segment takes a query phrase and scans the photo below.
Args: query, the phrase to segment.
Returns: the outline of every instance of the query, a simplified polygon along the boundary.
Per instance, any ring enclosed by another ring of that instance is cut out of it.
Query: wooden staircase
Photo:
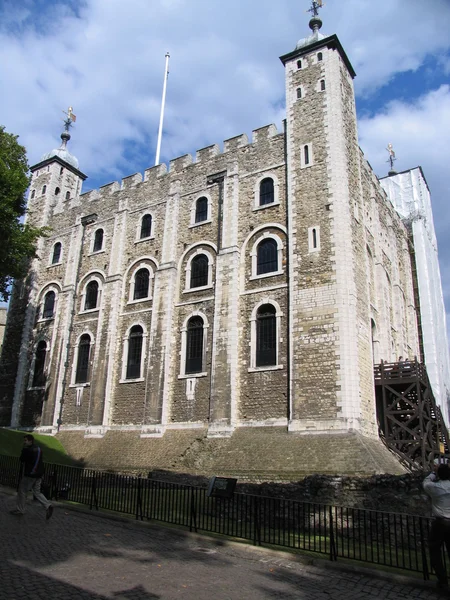
[[[435,458],[450,458],[449,434],[440,410],[436,403],[429,381],[425,365],[416,360],[413,362],[405,361],[393,363],[382,362],[374,367],[377,415],[380,437],[391,451],[396,454],[404,466],[413,471],[421,470],[430,471]]]

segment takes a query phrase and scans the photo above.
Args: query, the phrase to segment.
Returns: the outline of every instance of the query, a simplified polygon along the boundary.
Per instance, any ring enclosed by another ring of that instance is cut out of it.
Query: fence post
[[[141,486],[141,479],[139,476],[137,479],[137,493],[136,514],[136,519],[137,521],[140,516],[141,522],[143,519],[142,507]]]
[[[192,533],[193,525],[196,533],[197,531],[196,512],[196,508],[194,492],[194,488],[190,486],[190,523],[189,528]]]
[[[97,485],[97,475],[94,471],[94,474],[92,480],[91,488],[90,505],[90,510],[92,510],[93,504],[92,500],[94,499],[96,511],[97,509],[98,511],[97,489],[96,491]]]
[[[419,516],[419,525],[421,545],[422,560],[423,578],[426,581],[430,579],[430,575],[428,567],[427,555],[426,550],[427,549],[425,544],[423,528],[423,518]]]
[[[259,502],[256,500],[260,499],[256,496],[253,496],[253,511],[254,539],[253,541],[254,545],[261,545],[261,532],[259,514]]]
[[[332,510],[332,506],[329,506],[329,516],[330,538],[330,560],[333,561],[337,561],[337,554],[335,542],[334,527]]]
[[[54,469],[52,473],[50,489],[50,499],[58,499],[58,495],[57,476],[57,469],[56,465],[54,465]]]

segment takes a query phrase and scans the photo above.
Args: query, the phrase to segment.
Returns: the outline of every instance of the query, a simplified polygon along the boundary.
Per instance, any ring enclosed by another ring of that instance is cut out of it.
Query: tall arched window
[[[59,195],[60,191],[60,189],[61,188],[57,187],[55,189],[55,195]]]
[[[126,369],[126,379],[136,379],[141,377],[141,365],[143,341],[143,330],[141,326],[135,324],[130,331],[128,341],[128,351]]]
[[[34,199],[35,197],[35,190],[32,190],[31,195],[31,199]]]
[[[152,216],[149,214],[147,214],[142,217],[141,223],[140,238],[140,239],[147,238],[151,236],[152,222]]]
[[[75,383],[79,384],[82,383],[86,383],[89,379],[89,363],[90,355],[91,339],[88,334],[83,334],[79,340],[78,349],[76,369],[75,378]]]
[[[208,201],[206,197],[202,197],[197,199],[196,204],[195,219],[195,223],[199,223],[207,220],[208,216]]]
[[[206,255],[201,254],[194,257],[191,262],[190,288],[195,288],[204,286],[208,285],[208,259]]]
[[[54,311],[55,305],[56,295],[54,291],[50,291],[46,293],[44,298],[43,311],[42,318],[47,319],[54,317]]]
[[[278,248],[277,243],[272,237],[261,241],[257,248],[257,275],[259,275],[278,271]]]
[[[67,191],[65,197],[66,200],[70,199],[70,191]]]
[[[186,360],[185,373],[187,374],[203,372],[203,337],[204,323],[202,318],[198,316],[195,316],[188,320],[187,329],[186,352]]]
[[[41,387],[45,386],[45,367],[47,348],[47,343],[44,341],[40,341],[37,346],[35,352],[34,371],[33,376],[32,387]]]
[[[103,238],[104,234],[103,229],[96,229],[94,237],[93,252],[96,252],[101,250],[103,246]]]
[[[47,187],[45,184],[42,189],[42,194],[43,196],[46,192]]]
[[[319,61],[320,63],[323,59],[323,56],[322,52],[319,52],[317,56],[318,63]]]
[[[270,304],[265,304],[258,309],[256,319],[256,367],[267,366],[273,366],[277,364],[277,351],[276,310],[274,306]]]
[[[134,290],[133,299],[136,300],[141,299],[148,298],[149,294],[149,283],[150,277],[148,269],[142,268],[137,271],[135,275],[134,282]]]
[[[308,165],[310,161],[309,154],[309,149],[308,145],[305,145],[304,148],[304,165]]]
[[[62,245],[60,242],[56,242],[53,248],[52,260],[52,264],[56,264],[60,262],[61,255]]]
[[[98,281],[91,281],[86,285],[84,310],[89,310],[97,308],[98,296]]]
[[[260,206],[270,204],[274,202],[274,182],[272,178],[266,178],[261,181],[260,186],[260,203],[259,201]]]

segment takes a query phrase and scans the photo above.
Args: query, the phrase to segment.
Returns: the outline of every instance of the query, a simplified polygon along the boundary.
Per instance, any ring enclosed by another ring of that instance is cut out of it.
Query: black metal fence
[[[47,464],[44,480],[45,490],[50,498],[72,502],[132,515],[137,519],[155,520],[182,526],[197,531],[211,532],[251,541],[255,544],[266,544],[324,554],[332,560],[343,558],[367,562],[394,568],[422,573],[424,579],[429,579],[428,538],[430,519],[420,516],[335,506],[236,493],[229,499],[208,497],[204,488],[60,465]],[[0,483],[12,488],[17,487],[20,479],[20,464],[17,458],[0,456]]]

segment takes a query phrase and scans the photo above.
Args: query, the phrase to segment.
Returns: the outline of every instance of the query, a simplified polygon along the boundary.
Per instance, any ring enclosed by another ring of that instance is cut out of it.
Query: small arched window
[[[309,149],[308,145],[305,145],[303,151],[304,149],[304,165],[308,165],[310,161],[309,153]]]
[[[274,182],[272,178],[266,178],[261,181],[260,186],[260,200],[259,204],[262,206],[273,203],[274,201]]]
[[[60,261],[61,255],[62,245],[60,242],[56,242],[53,248],[52,260],[52,264],[58,264]]]
[[[297,99],[301,99],[302,97],[302,90],[300,86],[298,89],[297,87]]]
[[[56,187],[55,191],[55,195],[59,195],[60,191],[60,188],[58,187]]]
[[[40,341],[37,346],[35,353],[34,372],[33,374],[32,387],[41,387],[45,386],[45,366],[47,349],[47,345],[45,341]]]
[[[133,299],[136,300],[141,299],[148,298],[149,294],[149,283],[150,277],[148,269],[142,268],[137,271],[135,275],[134,282],[134,290]]]
[[[191,262],[190,288],[196,288],[206,286],[208,283],[208,271],[209,265],[207,255],[201,254],[194,257]]]
[[[101,250],[102,250],[103,244],[103,240],[104,234],[103,229],[96,229],[94,237],[93,252],[97,252]]]
[[[142,217],[141,224],[140,239],[147,238],[151,236],[152,222],[152,216],[149,214],[147,214]]]
[[[257,248],[257,275],[260,275],[278,271],[278,249],[277,242],[271,238],[262,240]]]
[[[91,281],[86,285],[85,299],[84,310],[91,310],[97,308],[98,296],[98,281]]]
[[[128,348],[126,370],[126,379],[136,379],[141,377],[141,366],[143,342],[143,330],[141,326],[135,324],[130,331],[128,341]]]
[[[270,304],[265,304],[258,309],[256,319],[256,367],[267,366],[272,366],[277,364],[276,350],[277,346],[276,315],[276,310],[274,306]]]
[[[186,374],[199,373],[203,371],[203,338],[204,326],[203,319],[197,315],[188,320],[187,329],[186,352],[186,361],[185,372]]]
[[[317,54],[317,58],[318,62],[321,62],[323,60],[323,56],[322,52],[320,52]]]
[[[54,291],[50,291],[46,293],[44,298],[43,313],[43,318],[48,319],[53,318],[54,314],[56,295]]]
[[[206,197],[202,197],[197,199],[196,204],[195,219],[195,223],[199,223],[207,220],[208,216],[208,201]]]
[[[323,79],[321,80],[320,81],[320,87],[321,91],[324,91],[326,88],[325,84],[325,80]]]
[[[31,195],[31,199],[34,199],[35,197],[35,190],[32,190]]]
[[[66,200],[70,199],[70,191],[67,191],[65,197]]]
[[[90,355],[91,339],[88,334],[83,334],[80,339],[78,346],[77,362],[76,366],[75,381],[76,384],[86,383],[89,379],[89,363]]]
[[[47,187],[45,184],[42,189],[42,195],[46,194]]]
[[[63,175],[64,169],[62,166],[60,169],[60,176]]]
[[[300,69],[302,68],[302,62],[303,61],[299,60],[297,62],[297,68]]]

